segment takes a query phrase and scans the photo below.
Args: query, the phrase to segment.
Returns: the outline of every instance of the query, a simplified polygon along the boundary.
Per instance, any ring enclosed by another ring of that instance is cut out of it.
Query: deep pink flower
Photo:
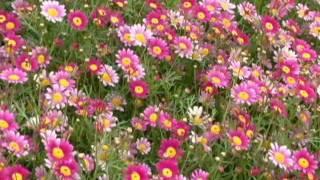
[[[152,127],[156,127],[160,117],[159,110],[160,109],[156,106],[148,106],[143,112],[143,117],[147,124],[151,126]]]
[[[232,145],[236,150],[248,150],[248,149],[250,145],[250,140],[243,131],[239,130],[234,130],[230,132],[229,131],[228,135]]]
[[[29,56],[28,54],[24,53],[20,55],[19,55],[16,60],[16,66],[20,69],[27,72],[33,72],[39,69],[39,65],[37,61]]]
[[[167,130],[167,131],[172,130],[172,129],[174,126],[176,122],[177,121],[173,118],[172,117],[169,113],[162,111],[161,110],[160,115],[159,124],[160,128]]]
[[[271,104],[271,108],[275,111],[279,113],[281,116],[285,117],[289,116],[288,115],[287,107],[285,103],[278,99],[272,99],[270,103]]]
[[[252,81],[247,81],[245,82],[240,83],[242,84],[237,85],[232,88],[231,96],[234,98],[237,103],[242,104],[246,104],[250,105],[255,103],[259,101],[261,97],[261,90],[258,84]]]
[[[124,172],[124,176],[125,180],[138,180],[136,179],[143,180],[147,180],[151,179],[151,170],[148,165],[142,164],[134,164],[127,167]]]
[[[191,127],[190,125],[183,121],[176,121],[176,123],[174,123],[174,126],[171,131],[173,134],[173,136],[181,140],[186,140],[188,137],[190,133]]]
[[[184,152],[182,148],[181,147],[181,142],[177,139],[163,139],[161,142],[161,144],[158,153],[159,157],[163,159],[177,159],[177,160],[181,158],[182,157]]]
[[[308,84],[302,84],[298,85],[296,89],[297,93],[297,95],[303,99],[305,101],[303,102],[310,103],[315,102],[317,98],[317,95],[315,89],[312,84],[306,83]]]
[[[215,87],[224,88],[228,87],[230,85],[231,81],[231,74],[227,68],[226,66],[219,65],[215,65],[207,72],[206,76],[209,82],[213,84]]]
[[[209,180],[209,173],[201,169],[197,169],[192,172],[190,180]]]
[[[262,19],[262,26],[265,31],[265,32],[269,33],[274,34],[278,32],[279,32],[280,28],[281,28],[279,22],[274,18],[270,16],[264,16]]]
[[[28,80],[28,78],[27,73],[17,68],[10,68],[3,70],[0,74],[0,79],[1,79],[10,83],[17,84],[22,84]]]
[[[302,149],[294,153],[294,168],[303,172],[304,173],[310,173],[314,174],[315,172],[318,168],[318,162],[313,154],[311,153],[306,149]]]
[[[72,28],[76,30],[82,31],[86,29],[87,27],[89,22],[88,19],[87,15],[85,14],[86,13],[80,10],[75,10],[77,11],[70,12],[68,15],[68,21]]]
[[[20,165],[13,165],[15,166],[10,166],[5,168],[0,174],[1,178],[4,180],[26,180],[30,178],[31,172],[26,168]]]
[[[45,148],[47,152],[47,154],[50,160],[59,162],[60,161],[69,160],[73,158],[73,146],[67,141],[63,139],[55,138],[49,138],[45,144]]]
[[[15,114],[14,114],[11,112],[7,110],[2,110],[1,108],[0,113],[0,130],[4,132],[11,131],[16,131],[19,127],[19,126],[15,120]]]
[[[75,160],[74,159],[70,159],[70,160],[59,161],[55,164],[54,165],[55,174],[60,178],[64,180],[73,180],[80,179],[79,172],[80,171],[79,166]]]
[[[160,160],[156,165],[158,173],[163,179],[164,180],[172,180],[175,176],[179,175],[180,170],[179,169],[178,162],[175,160]]]
[[[152,56],[161,60],[163,60],[169,56],[170,54],[169,48],[167,42],[162,39],[158,38],[151,38],[148,43],[148,51]]]
[[[134,96],[141,99],[146,99],[148,97],[150,90],[149,91],[149,86],[147,82],[142,80],[138,80],[130,82],[130,90],[133,96]]]

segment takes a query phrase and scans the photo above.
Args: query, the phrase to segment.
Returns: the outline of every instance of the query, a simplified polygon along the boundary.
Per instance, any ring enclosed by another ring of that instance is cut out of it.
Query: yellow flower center
[[[221,127],[218,125],[212,125],[210,129],[210,130],[212,134],[216,134],[216,135],[220,134],[221,130]]]
[[[138,33],[138,35],[137,33],[135,37],[136,39],[136,40],[144,44],[146,44],[146,38],[144,34],[140,33]]]
[[[308,59],[312,58],[311,57],[311,54],[309,53],[305,53],[307,52],[303,53],[302,57],[303,55],[303,58]]]
[[[158,6],[154,3],[151,3],[149,4],[151,8],[156,9],[157,7]]]
[[[232,140],[235,145],[238,146],[242,145],[242,141],[240,137],[236,136],[235,136],[231,138],[233,139]]]
[[[144,90],[142,86],[136,86],[134,89],[134,90],[137,94],[141,94],[145,91]]]
[[[157,30],[159,31],[163,31],[164,30],[164,26],[161,24],[160,24],[156,26]]]
[[[131,63],[131,59],[127,57],[126,57],[122,59],[122,61],[125,66],[129,66]]]
[[[15,40],[10,39],[7,41],[7,45],[13,47],[15,47],[17,43],[16,42]]]
[[[166,150],[165,155],[166,157],[171,158],[175,157],[177,153],[175,148],[171,147],[168,147]]]
[[[7,22],[6,24],[6,28],[7,30],[11,30],[15,28],[17,26],[12,22]]]
[[[60,85],[64,87],[69,87],[70,84],[68,80],[64,79],[60,79],[59,82]]]
[[[79,17],[74,17],[72,20],[73,24],[77,26],[81,26],[83,22],[81,18]]]
[[[156,113],[152,113],[150,116],[150,120],[153,122],[156,122],[158,119],[158,115]]]
[[[299,158],[298,162],[299,166],[301,166],[303,168],[308,168],[310,164],[308,160],[304,158]]]
[[[119,22],[119,19],[118,18],[113,16],[113,17],[110,18],[111,22],[114,24]]]
[[[54,147],[56,148],[53,148],[52,154],[55,158],[60,159],[62,159],[65,155],[62,149],[58,147]]]
[[[243,91],[239,93],[238,96],[240,99],[244,100],[248,100],[250,96],[249,95],[247,92]]]
[[[300,93],[301,96],[305,98],[309,97],[309,95],[307,91],[303,90],[301,90]]]
[[[23,180],[23,177],[21,173],[15,172],[17,173],[12,174],[11,178],[12,176],[12,180]]]
[[[269,22],[268,21],[265,25],[266,29],[269,30],[273,30],[273,24]]]
[[[7,129],[9,126],[8,122],[2,119],[0,119],[0,129]]]
[[[197,14],[198,19],[202,20],[206,17],[205,14],[206,13],[200,12]]]
[[[32,66],[30,62],[28,61],[24,61],[23,63],[22,61],[21,67],[26,71],[30,71],[32,68]]]
[[[183,50],[187,49],[187,45],[184,43],[180,42],[179,44],[179,48]]]
[[[169,178],[173,176],[173,174],[172,170],[168,168],[164,168],[162,171],[162,175],[165,177]]]
[[[55,17],[57,17],[59,14],[58,10],[54,8],[49,8],[47,12],[50,16]]]
[[[65,66],[65,70],[68,72],[70,72],[74,71],[74,67],[70,65],[66,65],[68,66]]]
[[[0,15],[0,23],[4,23],[7,19],[6,16],[2,15]]]
[[[177,134],[180,136],[184,136],[186,132],[185,133],[185,129],[181,128],[180,127],[177,131]]]
[[[10,149],[11,149],[15,152],[19,152],[20,150],[20,145],[16,142],[13,141],[9,143],[9,145]]]
[[[65,176],[71,176],[72,173],[70,168],[67,166],[64,165],[60,167],[60,173],[64,175]]]
[[[91,64],[90,67],[91,70],[94,71],[98,70],[98,66],[95,64]]]
[[[39,64],[43,64],[45,61],[45,56],[43,55],[39,55],[37,58],[37,60]]]
[[[237,40],[239,44],[243,44],[244,43],[244,39],[242,37],[238,37]]]
[[[167,120],[163,120],[165,121],[163,122],[165,126],[170,128],[172,126],[172,122],[170,120],[166,119]]]
[[[104,119],[103,122],[103,124],[105,128],[109,128],[111,124],[111,121],[108,119]]]
[[[183,5],[184,8],[189,8],[193,5],[189,2],[184,2]]]
[[[52,98],[55,103],[59,103],[63,101],[63,95],[59,92],[57,92],[53,94],[53,98]]]
[[[140,180],[141,178],[139,174],[140,173],[134,172],[131,174],[131,180]]]
[[[112,82],[111,76],[107,73],[105,73],[102,75],[102,79],[107,82],[109,83]]]
[[[222,20],[223,25],[228,28],[229,27],[231,26],[231,21],[230,20],[225,18],[225,19]]]
[[[16,81],[20,80],[20,76],[19,76],[16,74],[11,74],[13,75],[9,75],[8,78],[9,80]]]
[[[152,18],[151,21],[153,24],[158,24],[159,22],[160,21],[156,18]]]
[[[282,71],[286,73],[286,74],[290,73],[290,68],[286,66],[283,66],[282,69]]]
[[[130,33],[125,33],[124,35],[124,39],[129,42],[133,41],[132,40]]]
[[[247,130],[246,132],[246,136],[250,138],[252,138],[254,134],[255,133],[251,130]]]
[[[276,161],[281,164],[283,164],[285,161],[285,155],[284,154],[280,152],[276,152],[274,156]]]
[[[153,50],[153,51],[156,55],[160,55],[162,53],[162,49],[158,46],[154,46],[152,50]]]
[[[216,84],[220,84],[221,83],[221,79],[217,77],[212,77],[211,79],[212,83]]]

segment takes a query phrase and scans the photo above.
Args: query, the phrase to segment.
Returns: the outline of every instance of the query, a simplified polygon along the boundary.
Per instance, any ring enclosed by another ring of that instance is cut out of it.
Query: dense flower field
[[[168,180],[251,179],[302,179],[315,180],[319,178],[320,146],[320,57],[320,0],[314,0],[169,0],[165,1],[155,0],[59,0],[1,0],[0,6],[0,180],[55,179],[69,180],[84,179],[114,180],[118,179],[135,180],[161,179]]]

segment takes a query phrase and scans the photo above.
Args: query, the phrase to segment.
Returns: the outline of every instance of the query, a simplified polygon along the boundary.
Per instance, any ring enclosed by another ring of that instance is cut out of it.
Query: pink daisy
[[[68,21],[72,28],[76,30],[82,31],[86,29],[87,27],[89,22],[88,19],[87,15],[85,14],[86,13],[80,10],[75,10],[77,11],[70,12],[68,15]]]
[[[318,162],[316,159],[316,157],[305,148],[303,149],[298,151],[294,153],[293,157],[294,161],[294,168],[303,172],[304,173],[308,174],[309,173],[314,174],[317,169],[318,169]]]
[[[212,83],[213,86],[221,88],[225,88],[229,86],[231,82],[231,74],[228,70],[226,66],[219,65],[215,65],[207,72],[206,76],[209,82]]]
[[[126,72],[130,71],[131,68],[137,64],[140,63],[140,59],[139,57],[133,50],[129,49],[122,49],[121,51],[120,49],[116,55],[116,62],[119,67],[124,71]]]
[[[0,79],[1,79],[10,83],[18,84],[22,84],[28,80],[27,73],[17,68],[11,68],[3,70],[0,74]]]
[[[128,166],[124,171],[124,179],[127,180],[150,180],[151,178],[151,170],[148,165],[142,164],[135,164]]]
[[[125,46],[130,46],[134,45],[134,42],[130,32],[130,26],[127,25],[123,25],[119,27],[117,31],[117,34],[120,39],[122,43],[124,43]]]
[[[96,129],[101,133],[111,132],[112,128],[116,127],[116,124],[118,120],[118,118],[114,116],[112,112],[107,112],[109,113],[103,113],[97,116],[96,125]]]
[[[6,20],[2,25],[2,27],[0,27],[0,31],[4,31],[4,33],[15,33],[21,29],[21,23],[19,19],[16,14],[11,13],[7,15]]]
[[[43,68],[47,66],[50,62],[52,58],[49,53],[47,49],[48,48],[42,47],[37,47],[32,50],[31,59],[35,60],[36,62],[37,60],[38,65]]]
[[[299,55],[302,62],[314,62],[317,58],[318,56],[316,51],[310,48],[307,48],[299,52]]]
[[[173,137],[175,137],[179,139],[180,140],[187,140],[187,139],[189,136],[191,130],[191,126],[187,123],[183,121],[176,121],[176,123],[174,123],[174,126],[171,131],[172,131],[173,135]]]
[[[40,130],[54,130],[58,132],[62,132],[65,128],[67,126],[67,122],[68,118],[60,111],[55,110],[51,110],[47,112],[41,117],[40,126]]]
[[[239,130],[234,130],[230,132],[229,131],[228,136],[229,138],[233,147],[237,150],[248,150],[248,149],[250,145],[250,140],[243,131]]]
[[[271,161],[277,166],[278,166],[283,169],[286,170],[290,169],[293,165],[292,153],[291,150],[288,149],[287,146],[280,146],[276,143],[271,143],[271,149],[269,149],[268,153],[268,157],[270,161]]]
[[[176,122],[177,121],[173,118],[172,117],[169,113],[162,111],[160,113],[160,118],[158,122],[160,127],[160,128],[164,129],[168,131],[172,130]]]
[[[184,58],[182,57],[190,58],[192,57],[193,51],[193,44],[191,39],[187,37],[183,36],[179,36],[174,39],[173,44],[175,51],[176,54],[178,54],[178,56]]]
[[[311,48],[311,45],[304,40],[300,39],[296,39],[292,45],[294,49],[298,52],[302,52],[303,50]]]
[[[61,22],[66,15],[66,11],[65,6],[60,4],[58,1],[48,0],[47,1],[43,1],[41,5],[41,14],[49,21],[53,22],[53,23],[57,22]]]
[[[192,180],[209,180],[209,173],[201,169],[197,169],[193,171],[190,178]]]
[[[279,22],[274,18],[270,16],[264,16],[262,19],[262,26],[265,31],[265,32],[269,33],[274,34],[278,32],[279,32],[280,28],[281,28]]]
[[[83,155],[82,153],[81,157],[79,153],[80,158],[79,156],[80,160],[81,158],[82,163],[81,165],[84,170],[84,171],[88,172],[92,172],[95,168],[95,160],[92,156],[87,154]]]
[[[80,172],[79,166],[75,160],[73,159],[69,159],[71,160],[59,161],[55,164],[54,165],[55,174],[61,179],[66,180],[80,180],[79,172]]]
[[[26,180],[30,178],[31,172],[26,168],[18,164],[19,165],[10,166],[5,168],[0,174],[3,179],[4,180]]]
[[[170,180],[174,178],[172,177],[178,176],[180,172],[178,164],[179,163],[175,160],[160,160],[156,165],[156,166],[158,173],[163,180]]]
[[[7,53],[13,53],[21,49],[26,43],[24,39],[19,35],[17,35],[13,33],[9,33],[7,34],[6,34],[4,39],[6,44],[6,49]]]
[[[194,17],[195,17],[201,22],[208,22],[211,18],[211,16],[207,8],[201,5],[197,5],[197,6],[193,8],[193,13]]]
[[[113,87],[114,86],[119,82],[119,77],[115,70],[110,66],[105,64],[106,65],[103,65],[98,73],[98,76],[100,80],[105,86],[109,86],[108,85]]]
[[[16,60],[16,66],[20,69],[25,71],[26,72],[33,72],[39,69],[39,65],[37,61],[29,56],[28,54],[24,53],[20,55],[19,55]]]
[[[148,41],[153,35],[153,33],[143,25],[137,24],[135,25],[133,25],[130,29],[130,35],[133,41],[133,44],[136,46],[146,46]]]
[[[147,124],[148,126],[147,122],[146,122],[142,119],[137,117],[133,117],[131,120],[131,124],[134,129],[141,131],[145,131],[147,128]]]
[[[279,62],[278,67],[281,72],[286,75],[290,74],[293,75],[299,75],[300,71],[300,67],[299,63],[295,60],[286,60]]]
[[[150,54],[154,57],[159,59],[162,60],[168,57],[170,54],[169,48],[167,42],[165,40],[158,38],[151,38],[148,43],[148,48],[149,54]]]
[[[20,157],[25,156],[29,154],[29,143],[26,136],[22,135],[21,135],[17,132],[11,131],[7,131],[9,132],[5,132],[3,138],[2,136],[3,141],[1,142],[1,146],[9,151],[15,155],[15,156]]]
[[[133,96],[134,96],[141,99],[145,99],[149,96],[150,88],[149,90],[149,85],[146,81],[142,80],[138,80],[130,82],[130,90]]]
[[[59,71],[55,73],[50,75],[50,79],[53,84],[57,84],[58,85],[63,89],[73,89],[75,86],[75,80],[72,79],[71,74],[65,71],[59,70],[61,71]]]
[[[160,158],[165,159],[174,159],[178,160],[179,159],[183,156],[184,152],[181,147],[181,142],[177,139],[163,139],[159,148],[158,154]]]
[[[122,25],[126,22],[124,22],[124,18],[121,12],[119,11],[110,11],[109,18],[111,25],[112,25],[117,27]]]
[[[73,158],[73,146],[67,141],[62,139],[56,138],[48,138],[46,142],[45,143],[45,149],[50,160],[54,162],[64,161],[65,160],[69,160]]]
[[[93,74],[98,74],[98,73],[101,69],[103,63],[101,59],[95,58],[90,58],[89,62],[88,63],[88,67],[89,71]]]
[[[298,85],[296,89],[298,96],[303,99],[304,102],[309,103],[315,102],[317,100],[317,96],[316,91],[313,85],[312,85],[308,83],[303,85],[302,84]]]
[[[14,114],[11,112],[7,110],[2,110],[1,108],[0,113],[0,130],[4,132],[11,131],[16,131],[19,127],[19,126],[16,121],[15,118],[15,114]]]
[[[69,91],[61,87],[57,84],[55,84],[51,87],[53,88],[47,88],[47,92],[45,93],[45,97],[48,102],[49,107],[51,108],[55,108],[60,109],[65,107],[67,103],[69,95]]]
[[[243,82],[233,87],[232,90],[231,95],[238,104],[246,104],[250,105],[255,103],[259,101],[261,97],[261,90],[258,84],[252,81],[245,81],[247,82]]]
[[[156,127],[157,123],[159,120],[160,115],[159,114],[159,108],[156,106],[148,106],[143,112],[143,117],[144,119],[147,123],[149,125],[152,127]]]

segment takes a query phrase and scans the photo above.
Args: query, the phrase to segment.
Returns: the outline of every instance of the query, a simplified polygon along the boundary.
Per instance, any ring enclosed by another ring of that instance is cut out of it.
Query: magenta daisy
[[[307,48],[299,52],[300,58],[302,62],[314,62],[317,58],[318,56],[316,51],[310,48]]]
[[[215,65],[207,72],[206,76],[209,82],[211,82],[213,86],[221,88],[225,88],[229,86],[231,81],[231,74],[228,70],[226,66],[219,65]]]
[[[149,125],[142,119],[137,117],[133,117],[131,120],[131,123],[132,127],[136,129],[137,130],[141,131],[145,131],[147,129],[147,125]]]
[[[27,73],[17,68],[11,68],[3,70],[0,74],[0,79],[1,79],[10,83],[17,84],[22,84],[28,80]]]
[[[170,54],[169,48],[167,42],[165,40],[158,38],[151,38],[148,43],[148,48],[149,54],[153,55],[152,56],[161,60],[163,60],[169,56]]]
[[[288,116],[288,112],[287,107],[285,103],[278,99],[274,98],[275,99],[271,99],[270,105],[272,109],[280,114],[281,116],[286,117]]]
[[[9,132],[5,132],[3,137],[2,138],[1,146],[9,151],[15,155],[15,156],[20,157],[28,155],[29,153],[30,148],[29,147],[29,143],[26,136],[22,135],[21,135],[17,132],[11,131],[7,131]]]
[[[190,180],[209,180],[209,173],[201,169],[197,169],[193,171],[190,178],[192,179]]]
[[[55,108],[60,109],[65,107],[67,103],[69,95],[69,91],[64,89],[65,88],[60,87],[58,84],[54,84],[52,88],[47,88],[47,92],[45,93],[45,97],[48,102],[49,107],[51,108]]]
[[[48,48],[42,47],[36,47],[36,48],[32,50],[31,57],[31,59],[35,60],[36,62],[37,60],[38,65],[43,68],[47,66],[50,62],[52,58],[49,53],[47,49]]]
[[[1,177],[5,179],[3,180],[26,180],[30,178],[31,172],[26,168],[18,164],[18,165],[11,166],[7,167],[1,172],[0,173]]]
[[[134,96],[141,99],[146,99],[149,95],[150,90],[149,89],[149,85],[146,81],[142,80],[138,80],[130,82],[130,90],[133,96]]]
[[[124,179],[127,180],[150,180],[152,175],[151,170],[148,165],[142,164],[135,164],[128,166],[124,171]]]
[[[183,121],[176,121],[176,123],[174,123],[174,126],[171,131],[172,131],[174,137],[179,138],[177,139],[184,141],[182,140],[187,140],[188,137],[190,133],[191,127],[189,124]]]
[[[283,60],[285,61],[281,61],[278,65],[279,70],[284,74],[287,75],[289,74],[294,75],[299,75],[300,71],[300,67],[299,63],[295,60]]]
[[[152,127],[156,127],[160,116],[159,113],[159,108],[156,106],[148,106],[143,112],[143,117],[144,119],[147,123],[149,125]]]
[[[248,149],[250,145],[250,140],[243,131],[239,130],[234,130],[230,132],[229,131],[228,136],[229,138],[233,147],[237,150],[248,150]]]
[[[72,79],[71,74],[65,71],[61,70],[55,73],[50,75],[50,79],[53,84],[57,84],[58,85],[63,89],[73,89],[75,86],[75,80]]]
[[[95,58],[90,58],[89,62],[88,63],[88,67],[89,71],[93,74],[99,74],[97,73],[101,70],[102,64],[103,64],[101,59]]]
[[[296,88],[297,94],[304,102],[309,103],[315,102],[317,100],[317,96],[316,91],[313,85],[312,85],[308,83],[304,84],[297,85],[299,86]]]
[[[164,129],[168,131],[172,130],[176,122],[177,121],[173,118],[172,117],[169,113],[162,111],[160,113],[159,125],[162,129]]]
[[[82,31],[86,29],[88,25],[89,21],[87,16],[84,11],[79,10],[75,10],[77,11],[74,11],[68,14],[68,21],[72,28],[76,30]]]
[[[130,37],[132,38],[134,46],[146,46],[148,41],[153,35],[153,33],[143,25],[137,24],[135,25],[133,25],[130,29]]]
[[[76,180],[80,179],[79,173],[80,171],[78,163],[73,159],[69,159],[71,160],[63,161],[59,161],[55,164],[54,165],[55,174],[61,179],[66,180]]]
[[[122,49],[121,51],[120,49],[116,55],[116,62],[117,64],[123,71],[128,72],[130,71],[132,67],[139,63],[140,63],[140,59],[138,55],[132,50],[130,49]]]
[[[37,61],[36,60],[31,58],[28,54],[24,53],[20,55],[19,55],[16,60],[16,66],[20,69],[25,71],[26,72],[33,72],[37,70],[38,70],[39,66]]]
[[[49,21],[53,22],[53,23],[57,22],[61,22],[62,21],[64,16],[66,16],[66,10],[64,5],[61,5],[58,1],[46,0],[48,1],[43,1],[41,5],[41,14]]]
[[[294,153],[293,157],[294,159],[294,168],[297,170],[299,170],[306,174],[310,173],[312,174],[316,173],[315,172],[318,168],[318,161],[317,161],[315,156],[306,149],[305,148],[303,149],[298,151]]]
[[[258,84],[252,81],[245,81],[247,82],[243,82],[233,87],[232,90],[231,95],[238,104],[246,104],[250,105],[255,103],[259,101],[261,97],[261,90]]]
[[[156,165],[159,176],[164,180],[166,180],[175,179],[172,177],[178,176],[180,171],[179,169],[178,162],[175,160],[160,160]]]
[[[4,39],[6,44],[6,49],[7,53],[13,53],[21,49],[26,43],[24,39],[19,35],[17,35],[13,33],[9,33],[7,34],[6,34]]]
[[[47,154],[50,160],[55,162],[58,161],[69,160],[73,158],[73,146],[67,141],[62,139],[56,138],[48,138],[46,142],[45,143],[45,148],[47,152]]]
[[[181,147],[181,142],[177,139],[163,139],[161,142],[161,144],[158,153],[159,157],[163,159],[177,159],[177,160],[181,158],[182,157],[184,152]]]
[[[190,58],[192,57],[193,51],[193,44],[191,39],[187,37],[183,36],[179,36],[174,39],[173,44],[175,51],[175,52],[178,56],[184,58],[182,57]]]
[[[268,156],[269,160],[273,162],[276,166],[278,166],[283,169],[286,170],[290,169],[293,165],[293,160],[291,156],[292,154],[291,150],[288,149],[287,146],[280,146],[276,143],[271,143],[271,148],[268,152]]]
[[[16,131],[19,127],[19,126],[15,120],[15,114],[14,114],[11,112],[6,110],[2,110],[1,108],[0,113],[0,130],[4,132],[11,131]]]
[[[108,85],[113,87],[114,86],[119,82],[119,77],[115,70],[110,66],[105,64],[106,65],[103,65],[98,73],[98,76],[100,80],[105,86],[109,86]]]
[[[210,14],[208,9],[206,7],[199,5],[197,5],[197,6],[193,8],[193,13],[194,17],[195,17],[201,22],[208,22],[211,18],[211,14]]]
[[[274,34],[278,32],[279,32],[280,28],[281,28],[279,22],[274,18],[270,16],[266,16],[262,18],[262,26],[265,31],[265,32],[269,33]]]

